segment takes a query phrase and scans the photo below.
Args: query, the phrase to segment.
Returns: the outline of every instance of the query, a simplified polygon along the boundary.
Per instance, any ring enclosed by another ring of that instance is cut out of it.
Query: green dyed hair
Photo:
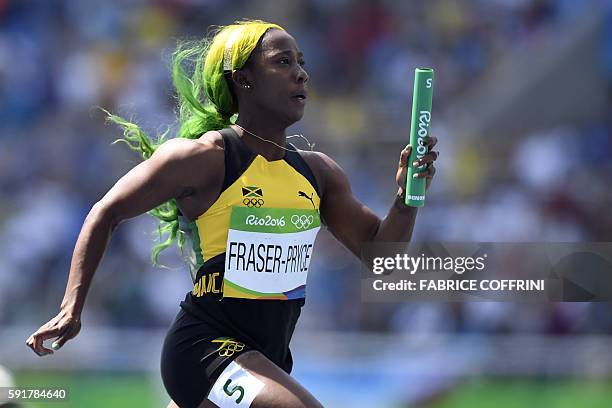
[[[238,112],[238,102],[233,96],[225,76],[224,63],[224,55],[230,58],[232,70],[242,68],[262,36],[270,28],[285,30],[278,25],[259,20],[245,20],[215,29],[210,36],[200,41],[192,42],[180,42],[172,55],[171,62],[172,81],[177,94],[178,104],[177,112],[179,127],[177,137],[195,139],[210,130],[220,130],[230,125],[232,117]],[[157,264],[159,253],[176,242],[182,253],[185,239],[183,233],[179,228],[179,211],[175,198],[147,212],[159,220],[158,230],[159,242],[152,249],[151,258],[153,265]],[[133,150],[140,153],[144,160],[148,159],[166,139],[168,132],[158,135],[156,139],[152,139],[135,123],[106,111],[107,120],[120,126],[123,130],[123,137],[114,142],[124,142]]]

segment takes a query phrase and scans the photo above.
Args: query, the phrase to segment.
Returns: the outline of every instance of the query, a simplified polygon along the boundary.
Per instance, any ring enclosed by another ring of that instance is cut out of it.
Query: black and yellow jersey
[[[239,339],[259,350],[288,373],[292,368],[292,360],[288,345],[304,302],[306,278],[315,237],[320,225],[319,211],[320,194],[314,175],[298,150],[287,150],[283,159],[271,161],[251,151],[237,134],[229,127],[220,131],[224,142],[225,174],[221,193],[209,209],[192,222],[181,221],[181,228],[187,235],[190,243],[188,263],[191,267],[194,288],[180,305],[185,311],[208,323],[212,332]]]

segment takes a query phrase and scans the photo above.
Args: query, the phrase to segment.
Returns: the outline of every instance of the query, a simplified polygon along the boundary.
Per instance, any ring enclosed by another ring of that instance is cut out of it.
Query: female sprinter
[[[383,221],[353,196],[345,173],[333,160],[321,152],[299,151],[286,142],[286,129],[302,118],[307,97],[308,78],[301,53],[294,38],[278,25],[257,21],[243,21],[220,29],[209,43],[181,47],[173,54],[173,79],[179,98],[179,137],[155,144],[134,125],[112,115],[111,119],[125,127],[125,140],[147,159],[123,176],[91,210],[86,218],[74,250],[66,291],[59,314],[30,336],[26,342],[39,356],[54,353],[42,343],[55,337],[54,350],[78,334],[81,326],[81,315],[89,285],[114,229],[123,221],[149,211],[160,219],[163,231],[169,231],[169,239],[154,248],[153,258],[174,239],[181,245],[189,238],[194,289],[187,294],[165,340],[161,360],[161,371],[165,388],[176,405],[186,408],[224,406],[243,407],[320,407],[320,403],[290,375],[293,360],[288,346],[304,301],[306,278],[314,240],[321,223],[358,257],[363,243],[375,241],[409,241],[418,209],[405,206],[403,196],[410,146],[401,151],[396,176],[398,195]],[[431,182],[438,153],[431,151],[413,166],[427,165],[419,175]],[[182,67],[193,59],[193,75],[189,78]],[[433,137],[426,141],[430,149],[437,143]]]

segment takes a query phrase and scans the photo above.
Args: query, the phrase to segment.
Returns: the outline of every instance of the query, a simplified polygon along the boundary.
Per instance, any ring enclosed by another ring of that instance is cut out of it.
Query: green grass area
[[[495,381],[471,381],[457,386],[446,395],[435,402],[426,407],[431,408],[478,408],[482,407],[507,408],[574,408],[578,407],[599,408],[612,408],[612,381],[598,380],[594,381],[580,380],[548,380],[508,379]]]
[[[143,407],[161,407],[159,399],[160,390],[155,389],[156,385],[149,377],[143,374],[91,373],[15,373],[16,384],[20,387],[64,387],[68,389],[69,401],[65,402],[52,402],[23,403],[24,407],[33,408],[74,408]]]

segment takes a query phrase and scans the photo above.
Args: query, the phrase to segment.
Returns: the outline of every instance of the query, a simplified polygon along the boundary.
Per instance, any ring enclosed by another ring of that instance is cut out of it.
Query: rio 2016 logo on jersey
[[[263,193],[262,189],[256,186],[247,186],[243,187],[242,186],[243,204],[249,207],[260,208],[264,203],[263,197]]]

